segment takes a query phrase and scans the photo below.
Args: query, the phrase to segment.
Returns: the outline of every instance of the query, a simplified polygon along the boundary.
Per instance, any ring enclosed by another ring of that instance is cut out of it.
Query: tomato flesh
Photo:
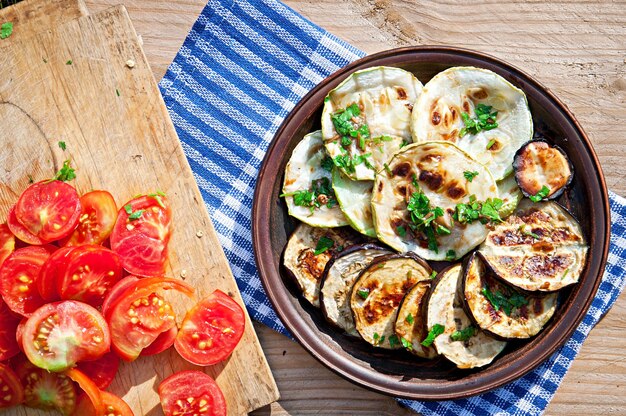
[[[7,365],[3,363],[0,363],[0,408],[7,408],[22,403],[24,399],[24,390],[20,381],[16,373]]]
[[[129,275],[120,280],[109,290],[105,296],[102,306],[102,314],[108,321],[111,309],[111,308],[121,296],[124,292],[127,289],[134,285],[140,279],[135,276]]]
[[[172,346],[176,338],[179,329],[175,326],[164,332],[163,332],[148,346],[141,351],[141,355],[144,356],[156,355],[166,350]]]
[[[76,382],[89,398],[94,409],[96,415],[105,415],[105,408],[102,400],[101,391],[89,377],[76,368],[71,368],[63,373]]]
[[[81,396],[78,402],[75,414],[77,416],[134,416],[134,414],[126,402],[118,396],[106,391],[101,391],[100,394],[103,405],[105,409],[105,413],[101,414],[96,413],[96,411],[90,399],[85,395]]]
[[[70,253],[75,249],[72,247],[61,247],[61,248],[52,253],[43,265],[36,280],[36,286],[41,297],[48,302],[57,301],[61,299],[57,289],[58,283],[61,279],[67,266]]]
[[[106,293],[121,277],[122,269],[119,256],[108,248],[96,245],[86,245],[75,248],[69,255],[63,277],[57,281],[57,289],[62,299],[82,301],[96,307],[101,305]]]
[[[200,302],[187,312],[177,336],[174,345],[179,354],[185,359],[193,364],[205,366],[214,364],[227,358],[235,348],[241,339],[245,326],[245,315],[241,306],[225,293],[216,289],[210,296]]]
[[[77,227],[65,243],[66,246],[75,246],[87,244],[102,244],[109,236],[115,223],[117,216],[117,207],[114,198],[109,192],[102,190],[95,190],[82,195],[80,198],[81,211]]]
[[[17,219],[15,212],[15,205],[9,211],[7,218],[7,225],[12,234],[13,234],[20,240],[28,244],[35,245],[41,245],[44,243],[38,237],[27,230]]]
[[[3,263],[0,269],[0,292],[5,302],[12,311],[24,316],[30,316],[34,311],[45,303],[44,299],[40,296],[35,283],[43,265],[56,248],[51,246],[30,246],[15,250]]]
[[[16,334],[22,317],[16,315],[8,308],[4,302],[0,299],[0,361],[4,361],[16,355],[20,352],[20,348],[16,338]]]
[[[76,367],[93,381],[99,389],[106,389],[112,382],[119,368],[120,360],[114,352],[109,352],[96,360],[79,362]]]
[[[15,236],[10,230],[7,224],[0,224],[0,267],[6,258],[14,251],[15,247]]]
[[[15,207],[15,215],[18,221],[32,234],[36,236],[44,242],[51,242],[67,236],[75,229],[78,222],[81,210],[79,199],[76,189],[67,183],[56,180],[47,180],[32,184],[22,193]]]
[[[76,390],[71,379],[64,375],[59,373],[52,373],[34,366],[25,357],[20,356],[15,368],[24,389],[24,403],[26,406],[45,410],[57,410],[66,415],[71,415],[75,408],[77,396]]]
[[[123,267],[130,273],[138,276],[149,277],[164,276],[167,257],[167,247],[171,232],[171,209],[165,196],[155,195],[153,196],[144,196],[131,200],[119,210],[117,219],[110,238],[111,248],[120,255]]]
[[[158,389],[161,405],[166,416],[181,415],[225,416],[227,413],[226,401],[221,390],[217,384],[211,377],[204,373],[199,371],[190,370],[176,373],[161,382]]]
[[[106,322],[100,313],[94,308],[84,303],[73,301],[63,301],[47,304],[35,311],[25,324],[22,339],[24,351],[30,362],[39,367],[51,371],[62,371],[72,367],[78,362],[84,360],[94,360],[104,355],[110,348],[110,333]]]

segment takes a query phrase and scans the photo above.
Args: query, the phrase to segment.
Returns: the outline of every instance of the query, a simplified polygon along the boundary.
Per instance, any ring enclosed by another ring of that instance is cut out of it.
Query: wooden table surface
[[[467,4],[460,0],[414,2],[409,0],[351,0],[339,3],[334,0],[286,0],[287,4],[314,22],[357,47],[370,53],[398,46],[425,44],[451,45],[475,49],[503,59],[532,75],[555,93],[571,109],[591,138],[602,164],[609,189],[626,197],[626,146],[626,1],[610,1],[544,2],[535,0],[522,3],[508,0],[490,0],[483,5]],[[257,323],[256,328],[281,392],[281,401],[253,413],[259,415],[354,414],[387,415],[414,414],[399,407],[393,399],[355,386],[332,373],[312,358],[297,344]],[[549,415],[626,414],[626,294],[623,294],[612,309],[592,332],[545,413]],[[92,13],[121,2],[127,7],[137,31],[143,38],[145,51],[157,81],[161,78],[204,5],[204,0],[87,0],[87,7]]]

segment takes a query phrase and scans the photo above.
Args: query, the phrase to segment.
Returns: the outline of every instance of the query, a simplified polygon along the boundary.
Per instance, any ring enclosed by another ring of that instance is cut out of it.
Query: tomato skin
[[[153,196],[141,196],[130,201],[119,210],[117,219],[110,238],[111,248],[120,255],[123,267],[131,274],[144,277],[155,277],[164,275],[167,258],[167,247],[171,233],[171,208],[165,196],[157,195]],[[131,216],[141,211],[140,216],[134,220]],[[130,216],[127,210],[131,211]]]
[[[173,345],[176,338],[178,331],[178,327],[174,326],[167,331],[162,333],[148,346],[141,351],[141,356],[146,356],[155,355],[160,353],[168,349]]]
[[[22,193],[15,207],[15,214],[17,221],[21,224],[32,234],[36,236],[43,242],[51,242],[66,237],[75,229],[79,219],[81,209],[78,194],[75,188],[64,182],[56,180],[45,180],[31,185]]]
[[[96,307],[101,305],[106,293],[120,278],[122,274],[122,269],[119,256],[109,249],[98,245],[85,245],[74,248],[68,256],[65,271],[61,278],[57,280],[57,290],[63,300],[76,300],[84,302]]]
[[[20,240],[28,244],[35,245],[40,245],[44,244],[43,241],[26,229],[17,219],[15,212],[15,205],[9,211],[7,218],[7,225],[11,232],[13,234]]]
[[[133,361],[139,356],[142,350],[152,344],[162,332],[168,331],[175,326],[175,316],[170,304],[157,294],[164,290],[175,290],[189,296],[193,296],[193,288],[180,280],[156,277],[140,279],[127,287],[110,305],[104,314],[111,330],[111,347],[124,361]]]
[[[4,301],[12,311],[24,316],[30,316],[34,311],[45,303],[44,299],[40,296],[35,283],[43,265],[48,258],[56,249],[57,247],[47,246],[32,246],[21,248],[16,250],[5,260],[0,268],[0,292]]]
[[[16,335],[21,318],[13,313],[0,298],[0,361],[4,361],[16,355],[21,351],[17,340]]]
[[[25,324],[22,337],[24,352],[30,362],[39,367],[51,371],[62,371],[72,367],[78,362],[98,359],[110,350],[110,332],[105,320],[97,310],[89,305],[75,301],[63,301],[44,305],[35,311]]]
[[[15,337],[20,351],[22,352],[24,351],[23,344],[23,338],[24,328],[26,323],[28,319],[26,318],[22,318],[19,323],[16,329]]]
[[[212,365],[226,359],[232,352],[240,341],[245,329],[245,315],[241,306],[225,293],[216,289],[209,297],[201,301],[188,311],[184,319],[175,341],[174,345],[179,354],[190,363],[203,366]]]
[[[0,268],[4,261],[15,249],[15,236],[10,230],[7,224],[0,224]]]
[[[71,379],[76,382],[89,398],[97,416],[107,414],[105,408],[101,395],[101,391],[89,377],[76,368],[72,368],[65,371],[64,374]]]
[[[110,414],[122,416],[134,416],[134,414],[126,402],[118,396],[106,391],[100,391],[100,395],[104,406],[107,410],[106,415],[110,415]],[[90,399],[86,395],[82,395],[79,399],[74,415],[77,416],[102,416],[97,413]]]
[[[36,286],[41,297],[47,302],[57,301],[61,299],[57,289],[58,284],[57,282],[62,278],[68,262],[69,256],[74,249],[73,247],[61,247],[53,253],[50,256],[43,265],[36,280]]]
[[[221,390],[215,381],[209,376],[203,372],[192,370],[175,373],[161,382],[158,388],[161,403],[165,416],[184,415],[227,416],[227,408],[225,399]],[[186,400],[193,397],[192,401]]]
[[[109,237],[117,218],[117,207],[114,198],[109,192],[102,190],[95,190],[82,195],[80,198],[81,211],[77,227],[64,243],[65,246],[77,246],[87,244],[92,244],[96,245],[101,244]]]
[[[0,395],[0,408],[7,408],[22,403],[24,400],[24,390],[17,374],[7,365],[3,363],[0,363],[0,390],[3,392]]]
[[[110,316],[109,312],[111,311],[111,308],[121,296],[124,292],[127,289],[134,285],[139,279],[137,276],[129,275],[120,280],[109,290],[105,296],[102,306],[102,313],[104,317],[108,320]]]
[[[76,368],[90,378],[99,389],[106,389],[112,382],[119,368],[120,360],[114,352],[109,352],[97,359],[92,361],[82,361],[78,363]]]

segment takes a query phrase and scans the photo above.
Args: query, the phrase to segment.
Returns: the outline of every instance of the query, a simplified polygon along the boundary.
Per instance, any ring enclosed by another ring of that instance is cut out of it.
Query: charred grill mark
[[[330,258],[329,254],[323,253],[317,256],[314,254],[314,250],[310,248],[306,248],[300,252],[298,258],[298,262],[301,268],[303,268],[308,272],[310,276],[317,280],[321,278],[324,268],[326,264]]]
[[[526,259],[524,265],[527,272],[527,275],[539,277],[549,277],[560,276],[570,264],[569,260],[566,256],[560,255],[548,256],[536,255]],[[543,288],[549,287],[549,281],[548,286]]]
[[[523,305],[518,308],[518,319],[523,320],[528,320],[529,316],[529,312],[528,307],[527,305]]]
[[[441,116],[439,112],[436,111],[432,113],[431,121],[433,125],[438,125],[441,121]]]
[[[405,177],[406,176],[410,173],[411,169],[411,165],[408,162],[404,162],[399,164],[393,168],[392,173],[395,176]]]
[[[532,302],[533,308],[533,313],[536,315],[540,315],[544,313],[544,304],[540,298],[534,298]]]
[[[502,148],[502,144],[496,139],[492,139],[494,140],[490,147],[489,146],[489,151],[490,151],[494,152],[499,150]],[[491,120],[490,118],[489,120]]]
[[[421,170],[419,177],[419,182],[423,182],[427,185],[429,189],[435,191],[440,188],[443,183],[443,176],[436,172],[430,172],[425,170]]]
[[[401,87],[396,87],[397,96],[399,100],[403,100],[407,99],[408,96],[405,90]]]
[[[481,100],[487,98],[488,94],[481,86],[480,88],[478,88],[474,91],[472,92],[472,96],[474,99]]]
[[[405,106],[408,110],[410,112],[412,112],[413,108],[413,105],[409,103],[406,103]]]
[[[453,123],[456,120],[457,116],[457,112],[455,108],[451,108],[450,111],[450,112],[452,119]]]
[[[449,186],[446,192],[449,197],[455,200],[459,199],[464,196],[466,195],[466,193],[464,189],[458,186],[456,186],[456,182],[452,182]]]
[[[554,246],[550,243],[545,241],[539,241],[539,242],[532,244],[532,250],[535,252],[539,252],[548,253],[554,250]]]
[[[404,199],[405,198],[407,193],[407,188],[405,185],[401,185],[396,188],[396,189],[399,195],[402,195]]]
[[[379,103],[383,106],[384,106],[390,103],[389,98],[386,94],[381,94],[379,97]]]
[[[469,103],[466,101],[464,101],[462,105],[462,107],[465,113],[469,113],[470,109]]]

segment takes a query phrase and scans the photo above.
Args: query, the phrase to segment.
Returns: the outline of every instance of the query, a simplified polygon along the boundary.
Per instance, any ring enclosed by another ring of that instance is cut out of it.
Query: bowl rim
[[[317,85],[302,98],[289,113],[276,132],[268,148],[258,175],[254,194],[252,216],[252,232],[255,260],[263,286],[273,307],[285,326],[302,346],[316,359],[337,374],[356,384],[377,392],[405,399],[432,400],[445,400],[465,398],[492,390],[523,376],[540,365],[568,340],[582,321],[594,298],[601,281],[607,260],[610,240],[610,207],[605,179],[597,156],[587,135],[569,109],[548,89],[531,76],[498,58],[479,52],[457,47],[420,45],[390,49],[363,57],[334,72]],[[475,374],[468,377],[466,381],[455,384],[455,388],[441,389],[440,380],[429,380],[419,384],[403,383],[391,377],[359,364],[331,351],[318,335],[306,322],[298,318],[299,314],[291,302],[293,296],[284,285],[280,272],[271,266],[269,259],[273,257],[268,235],[264,237],[262,224],[269,225],[272,209],[272,186],[268,180],[277,178],[269,172],[273,167],[279,165],[281,160],[277,147],[289,141],[294,132],[292,123],[296,114],[307,111],[309,117],[317,110],[321,93],[332,81],[339,81],[355,70],[378,65],[389,65],[379,62],[407,55],[436,55],[449,56],[452,60],[461,58],[479,61],[507,72],[512,77],[519,78],[539,91],[544,103],[550,103],[556,107],[581,139],[593,168],[593,173],[600,185],[599,189],[585,189],[601,199],[589,197],[589,204],[594,206],[597,216],[591,216],[590,247],[593,242],[596,252],[589,254],[587,276],[593,279],[592,284],[585,283],[575,300],[585,297],[582,305],[571,304],[563,313],[565,331],[552,331],[528,354],[514,359],[519,365],[506,367],[486,375]],[[603,235],[602,240],[595,241],[595,234]],[[548,347],[538,351],[539,346]]]

